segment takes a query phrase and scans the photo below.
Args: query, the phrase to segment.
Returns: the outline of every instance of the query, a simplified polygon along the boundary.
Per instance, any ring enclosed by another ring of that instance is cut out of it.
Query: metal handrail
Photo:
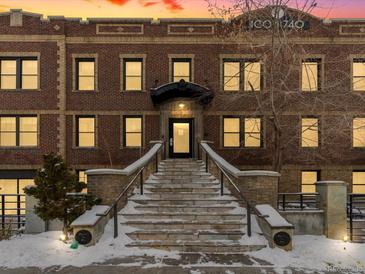
[[[309,193],[301,192],[297,192],[295,193],[278,193],[278,198],[277,205],[279,209],[281,205],[281,210],[285,211],[288,209],[287,204],[288,203],[297,204],[300,206],[300,210],[302,211],[307,210],[319,210],[319,205],[318,207],[319,202],[317,198],[320,194],[317,192]],[[287,200],[286,198],[287,196],[292,197],[299,196],[299,201],[297,200]],[[310,205],[313,204],[316,206],[312,208],[305,208],[304,205],[306,204]],[[315,199],[310,200],[307,198],[313,198]],[[280,201],[280,197],[282,198]],[[303,199],[306,197],[307,199]]]
[[[109,208],[108,210],[103,213],[99,214],[95,214],[98,216],[108,216],[113,208],[114,229],[114,238],[118,238],[118,205],[120,201],[128,192],[139,176],[140,178],[140,194],[142,195],[144,194],[143,187],[143,171],[148,164],[155,158],[155,164],[156,162],[155,171],[158,172],[158,154],[163,148],[163,144],[162,142],[162,146],[156,151],[154,156],[150,160],[145,162],[144,166],[140,168],[136,174],[128,184],[120,193],[116,198]]]
[[[358,217],[358,215],[365,218],[365,214],[360,212],[361,213],[355,213],[353,212],[354,208],[354,204],[363,204],[365,200],[365,194],[358,194],[350,193],[352,194],[348,194],[349,199],[347,205],[347,213],[349,221],[349,226],[350,240],[353,241],[354,239],[354,231],[357,230],[355,231],[361,230],[359,231],[364,231],[365,228],[361,227],[362,228],[354,228],[354,218]],[[364,200],[357,201],[355,200],[358,198],[362,199]],[[365,237],[365,233],[363,236]]]
[[[232,185],[239,195],[240,199],[246,204],[246,208],[247,214],[246,213],[247,223],[247,234],[250,238],[252,234],[252,233],[251,210],[257,217],[261,218],[265,218],[269,217],[267,215],[263,215],[254,207],[253,207],[240,190],[220,164],[211,157],[210,157],[213,162],[219,169],[221,173],[220,180],[220,194],[224,196],[224,182],[223,177],[226,177],[231,185]],[[205,150],[203,146],[200,147],[205,151],[206,155],[205,163],[206,165],[206,172],[208,172],[208,167],[209,153]]]
[[[20,213],[25,210],[24,203],[25,205],[25,200],[21,200],[21,197],[25,197],[25,195],[23,194],[0,194],[1,201],[0,202],[1,207],[0,220],[1,224],[1,228],[4,229],[6,224],[13,225],[17,225],[17,229],[12,229],[11,227],[11,231],[16,231],[16,230],[21,228],[25,223],[25,214]],[[16,201],[6,201],[6,197],[17,197]],[[7,208],[6,207],[7,204],[16,204],[16,207]],[[6,212],[11,210],[12,211],[16,211],[16,214],[6,214]],[[10,219],[10,220],[7,224],[6,221]],[[16,218],[16,221],[12,220]]]

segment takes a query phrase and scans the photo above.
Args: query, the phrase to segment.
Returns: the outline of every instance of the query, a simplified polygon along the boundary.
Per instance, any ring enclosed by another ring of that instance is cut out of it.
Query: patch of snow
[[[277,268],[290,267],[298,269],[307,269],[321,271],[330,271],[336,273],[353,272],[360,273],[364,273],[365,269],[365,244],[348,243],[337,240],[330,240],[323,236],[298,235],[293,237],[294,246],[292,251],[285,251],[278,248],[272,249],[268,247],[258,251],[244,253],[247,255],[272,263]]]
[[[71,227],[78,226],[91,226],[95,225],[102,216],[97,216],[100,214],[105,214],[107,210],[109,210],[110,207],[109,206],[101,205],[96,205],[91,208],[91,209],[86,211],[85,213],[80,216],[75,220],[72,222]]]
[[[294,226],[288,222],[271,206],[267,204],[262,204],[260,205],[256,205],[256,208],[262,215],[267,216],[265,219],[272,227],[283,227]]]

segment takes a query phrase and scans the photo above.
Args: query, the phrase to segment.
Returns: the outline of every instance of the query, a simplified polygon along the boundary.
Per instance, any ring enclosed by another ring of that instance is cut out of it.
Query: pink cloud
[[[140,0],[140,4],[144,7],[148,7],[153,6],[159,3],[156,1],[152,1]]]

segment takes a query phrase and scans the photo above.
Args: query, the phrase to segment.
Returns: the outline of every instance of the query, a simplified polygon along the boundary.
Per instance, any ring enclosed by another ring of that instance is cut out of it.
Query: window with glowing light
[[[353,121],[353,147],[365,147],[365,118],[354,118]]]
[[[365,58],[359,59],[361,58],[358,58],[353,60],[353,65],[352,63],[353,69],[353,74],[352,78],[353,88],[354,91],[365,91]]]
[[[172,61],[172,81],[175,82],[180,82],[178,81],[183,80],[186,82],[191,82],[192,78],[191,79],[192,63],[191,59],[182,58],[184,59],[177,58],[173,58]]]
[[[0,116],[0,147],[36,147],[38,144],[38,116]]]
[[[309,148],[310,147],[314,148],[319,146],[319,123],[318,118],[302,118],[301,125],[301,146],[305,148]]]
[[[0,89],[5,90],[35,90],[39,88],[38,85],[39,80],[38,69],[38,62],[37,58],[29,57],[24,57],[20,58],[0,58]]]
[[[123,73],[124,71],[123,80],[123,90],[128,91],[142,91],[143,87],[143,59],[124,59],[123,62]]]
[[[241,140],[240,135],[241,137],[240,130],[240,118],[238,117],[224,117],[223,120],[223,130],[224,128],[223,135],[223,146],[226,147],[240,147]]]
[[[124,131],[123,145],[126,147],[142,147],[142,117],[140,116],[125,116],[124,119]]]
[[[312,92],[319,91],[321,88],[320,83],[321,63],[321,59],[306,59],[302,62],[302,66],[301,71],[302,71],[301,82],[301,90],[305,92]]]
[[[96,143],[95,139],[96,133],[95,129],[96,127],[96,120],[95,116],[77,116],[76,119],[76,146],[81,148],[84,147],[95,147]]]
[[[365,194],[365,171],[353,171],[352,174],[352,193],[359,194]]]
[[[244,142],[244,146],[247,147],[261,147],[262,142],[261,133],[261,119],[259,118],[245,118],[244,121],[244,138],[245,136]]]
[[[316,192],[316,188],[315,183],[318,181],[320,181],[320,171],[302,171],[301,174],[301,192],[306,193],[314,193]]]
[[[255,60],[247,59],[239,59],[233,60],[227,59],[223,61],[223,87],[224,91],[241,91],[239,90],[248,91],[260,91],[261,89],[262,75],[261,71],[262,67],[261,63]]]
[[[94,91],[95,89],[95,59],[93,58],[77,58],[76,61],[76,90],[79,91]]]

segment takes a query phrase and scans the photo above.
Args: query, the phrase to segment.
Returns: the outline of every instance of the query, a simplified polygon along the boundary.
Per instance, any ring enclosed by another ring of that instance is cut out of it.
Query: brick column
[[[319,194],[319,206],[324,212],[324,233],[328,238],[333,239],[343,240],[347,233],[347,184],[342,181],[321,181],[316,183],[316,190]]]
[[[270,204],[273,208],[277,208],[278,182],[280,175],[279,173],[271,171],[241,171],[239,175],[234,180],[237,186],[243,194],[248,200],[252,206],[259,204]],[[235,195],[237,193],[233,192]]]

